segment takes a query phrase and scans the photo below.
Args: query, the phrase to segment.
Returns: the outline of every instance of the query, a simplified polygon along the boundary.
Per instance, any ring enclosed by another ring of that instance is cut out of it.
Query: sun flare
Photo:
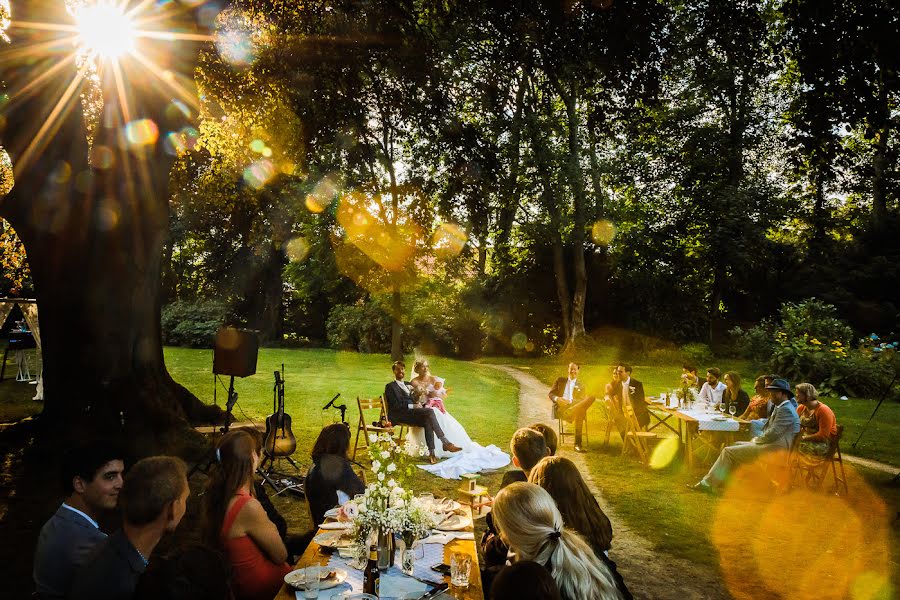
[[[85,5],[79,8],[75,15],[78,34],[78,45],[99,56],[106,59],[115,60],[135,50],[136,29],[133,22],[125,12],[123,7],[107,2],[101,2]]]

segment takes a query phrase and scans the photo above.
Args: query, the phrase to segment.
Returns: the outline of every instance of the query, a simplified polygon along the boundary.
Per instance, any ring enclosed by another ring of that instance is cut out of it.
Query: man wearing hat
[[[712,467],[702,480],[690,487],[698,491],[712,492],[724,483],[731,471],[739,465],[751,463],[765,453],[780,450],[790,452],[796,433],[799,429],[799,418],[792,402],[793,394],[787,381],[783,379],[776,379],[766,387],[774,404],[774,408],[760,435],[747,442],[739,442],[733,446],[725,447]]]

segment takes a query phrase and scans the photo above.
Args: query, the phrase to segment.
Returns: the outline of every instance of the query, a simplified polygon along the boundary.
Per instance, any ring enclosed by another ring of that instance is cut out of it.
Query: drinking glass
[[[720,412],[724,415],[725,411],[726,411],[726,407],[724,402],[720,402],[717,407]]]
[[[730,405],[729,403],[728,411],[731,416],[734,417],[737,411],[737,408],[735,403],[731,403]]]
[[[471,565],[471,558],[468,554],[457,552],[452,555],[451,560],[451,585],[461,588],[467,588],[469,585],[469,581]]]
[[[309,566],[304,568],[304,575],[303,598],[310,599],[314,599],[318,598],[320,587],[320,576],[321,566]]]

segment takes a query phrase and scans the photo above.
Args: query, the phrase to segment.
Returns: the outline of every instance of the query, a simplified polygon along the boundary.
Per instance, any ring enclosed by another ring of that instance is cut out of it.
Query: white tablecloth
[[[736,420],[729,418],[722,420],[722,413],[710,413],[703,409],[695,409],[689,410],[681,409],[678,412],[697,420],[699,431],[714,431],[735,432],[740,430],[740,423]]]

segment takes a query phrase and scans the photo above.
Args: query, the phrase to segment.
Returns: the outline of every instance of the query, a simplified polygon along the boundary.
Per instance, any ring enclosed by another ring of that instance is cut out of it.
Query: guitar
[[[284,364],[281,371],[274,371],[275,384],[273,390],[273,414],[266,418],[266,430],[263,448],[265,454],[271,457],[287,457],[295,452],[297,444],[296,439],[291,429],[291,416],[285,412],[284,387],[283,373]]]

